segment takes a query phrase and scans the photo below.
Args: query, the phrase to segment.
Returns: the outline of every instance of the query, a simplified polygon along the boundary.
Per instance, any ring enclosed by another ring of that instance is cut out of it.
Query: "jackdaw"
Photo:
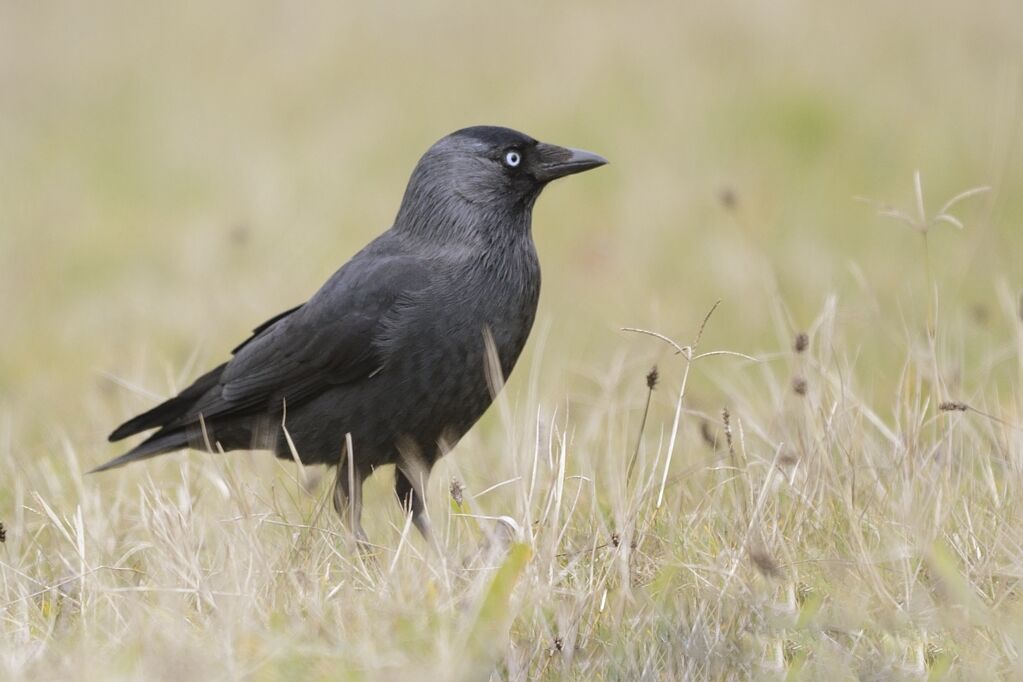
[[[204,450],[268,449],[279,457],[337,466],[333,504],[360,540],[366,540],[360,522],[362,481],[378,466],[395,463],[396,493],[424,537],[431,537],[422,494],[432,466],[485,412],[522,351],[536,314],[541,277],[530,225],[535,199],[551,180],[602,166],[607,160],[593,153],[546,144],[506,127],[478,126],[460,130],[439,140],[422,156],[412,174],[394,224],[346,263],[305,303],[270,318],[231,352],[234,357],[203,375],[179,394],[116,428],[108,437],[113,442],[152,429],[159,429],[127,453],[93,470],[101,471],[184,448]]]

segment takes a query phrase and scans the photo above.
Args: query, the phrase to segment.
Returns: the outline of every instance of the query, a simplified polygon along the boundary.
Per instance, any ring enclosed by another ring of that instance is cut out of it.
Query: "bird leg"
[[[368,545],[368,539],[361,524],[363,482],[367,473],[361,467],[350,466],[346,455],[337,467],[337,471],[333,499],[334,508],[343,521],[347,521],[358,542],[362,545]]]
[[[395,489],[399,503],[406,513],[411,513],[413,523],[430,546],[435,546],[430,522],[425,507],[425,498],[422,484],[429,475],[428,470],[423,467],[414,467],[415,473],[409,472],[400,466],[395,468]]]

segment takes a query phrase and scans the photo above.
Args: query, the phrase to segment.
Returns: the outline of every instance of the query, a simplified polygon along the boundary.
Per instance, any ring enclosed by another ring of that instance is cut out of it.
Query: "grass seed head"
[[[792,388],[795,393],[800,396],[805,396],[807,392],[807,383],[806,379],[800,376],[795,376],[792,381]]]
[[[721,188],[718,193],[718,198],[720,203],[726,210],[733,211],[738,207],[738,197],[734,188],[726,185]]]
[[[939,410],[943,412],[958,411],[965,412],[970,408],[967,404],[955,401],[947,401],[939,404]]]
[[[657,367],[655,364],[646,376],[646,382],[649,390],[654,390],[659,381],[659,372]]]
[[[0,522],[0,543],[5,543],[6,541],[6,530],[2,522]]]
[[[463,505],[464,493],[465,488],[463,483],[456,477],[452,477],[450,483],[450,494],[455,503],[460,507]]]
[[[805,332],[800,332],[795,336],[794,348],[797,353],[802,353],[806,351],[809,345],[809,335]]]
[[[726,439],[726,441],[729,451],[734,453],[733,439],[730,421],[730,414],[727,408],[723,408],[722,413],[722,417]]]

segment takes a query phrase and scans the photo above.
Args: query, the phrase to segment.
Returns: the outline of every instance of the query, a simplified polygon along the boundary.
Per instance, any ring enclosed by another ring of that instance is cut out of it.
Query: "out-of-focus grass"
[[[1018,674],[1020,546],[1020,304],[1023,203],[1023,7],[1009,0],[970,5],[942,0],[921,7],[868,1],[843,7],[809,2],[621,5],[611,3],[374,5],[231,3],[49,5],[7,2],[0,10],[0,515],[8,533],[0,552],[0,678],[175,678],[194,670],[207,677],[395,678],[410,670],[459,677],[493,665],[498,677],[632,678],[684,674],[916,676]],[[466,567],[429,556],[416,537],[400,541],[403,523],[381,474],[371,484],[367,526],[381,553],[367,562],[346,546],[343,527],[321,505],[324,487],[302,493],[290,468],[262,454],[184,455],[90,479],[80,473],[117,452],[102,441],[112,425],[189,381],[257,322],[307,297],[330,272],[391,221],[412,164],[432,141],[458,127],[483,122],[511,125],[545,140],[593,149],[612,159],[611,167],[550,187],[538,205],[533,226],[544,266],[542,309],[532,343],[504,400],[434,473],[432,501],[452,557],[468,556],[493,525],[454,514],[511,515],[532,555],[509,595],[499,576],[518,575],[498,547]],[[927,210],[969,186],[993,188],[956,208],[967,229],[941,227],[928,236],[929,281],[920,237],[853,199],[858,195],[912,209],[915,170],[921,171]],[[686,344],[718,298],[700,347],[755,354],[760,364],[718,355],[693,364],[662,507],[655,509],[685,362],[657,340],[618,332],[623,325],[657,330]],[[622,480],[637,439],[646,371],[656,361],[662,373],[631,485]],[[469,508],[452,511],[444,501],[452,473],[466,482]],[[510,636],[479,616],[495,611],[512,618]],[[811,349],[795,355],[792,338],[810,330]],[[730,410],[734,454],[724,444],[724,407]],[[939,412],[945,400],[963,401],[975,410]],[[493,649],[477,646],[480,632],[497,632]]]

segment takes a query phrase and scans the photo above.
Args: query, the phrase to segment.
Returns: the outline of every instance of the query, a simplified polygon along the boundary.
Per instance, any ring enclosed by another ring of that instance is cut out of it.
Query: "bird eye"
[[[520,164],[521,160],[520,154],[516,151],[512,150],[507,152],[504,157],[504,161],[507,166],[512,168],[516,167]]]

